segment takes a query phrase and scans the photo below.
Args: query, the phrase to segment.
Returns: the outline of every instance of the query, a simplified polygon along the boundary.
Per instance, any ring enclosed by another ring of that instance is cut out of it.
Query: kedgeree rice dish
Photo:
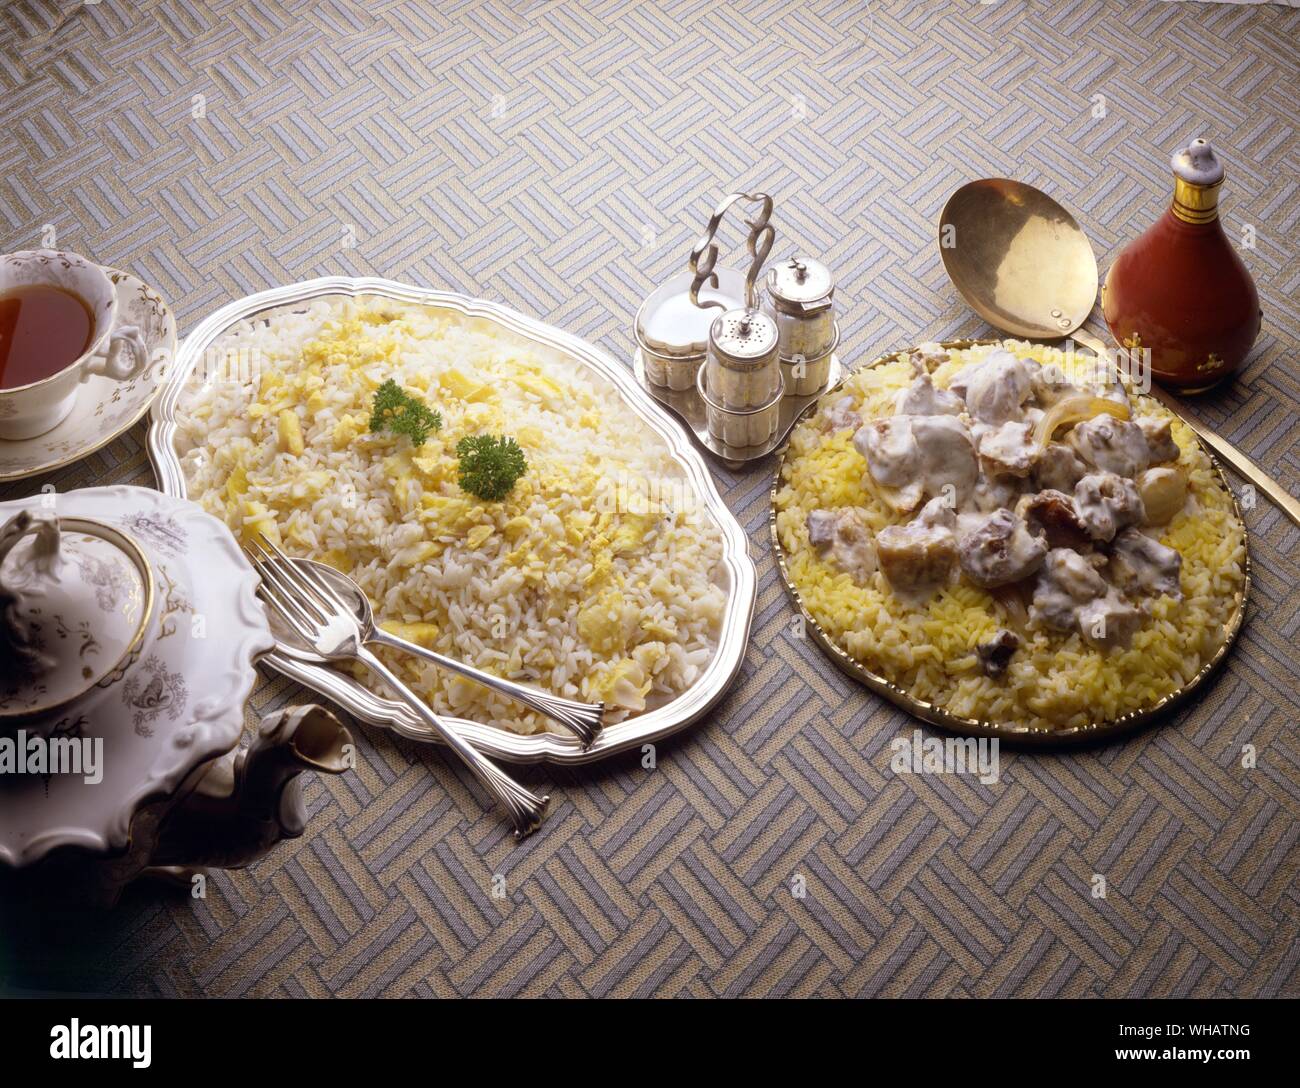
[[[1221,646],[1244,585],[1245,532],[1222,481],[1186,425],[1150,398],[1137,396],[1055,349],[1009,340],[955,351],[932,344],[854,374],[792,433],[776,497],[776,528],[790,578],[811,618],[853,659],[917,698],[962,717],[1038,729],[1083,727],[1150,706],[1187,684]]]
[[[241,361],[248,375],[193,384],[180,404],[180,448],[189,494],[246,541],[263,533],[293,555],[323,561],[352,576],[368,594],[382,625],[406,638],[487,671],[567,697],[608,703],[607,720],[642,712],[687,690],[714,654],[726,600],[716,577],[723,539],[665,444],[602,377],[574,362],[449,311],[381,299],[317,300],[304,311],[248,321],[214,344],[209,359]],[[559,727],[503,696],[407,655],[383,652],[384,659],[436,710],[526,733]]]

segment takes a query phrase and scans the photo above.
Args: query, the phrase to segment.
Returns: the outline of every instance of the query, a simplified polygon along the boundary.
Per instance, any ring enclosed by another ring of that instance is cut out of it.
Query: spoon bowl
[[[1013,180],[993,178],[974,181],[962,186],[950,197],[940,216],[940,254],[950,278],[966,302],[992,325],[1017,337],[1055,340],[1070,335],[1089,317],[1098,292],[1098,266],[1089,240],[1073,216],[1039,189]]]
[[[461,675],[512,699],[548,717],[573,733],[584,748],[591,747],[604,723],[604,704],[580,702],[563,698],[483,671],[391,634],[375,623],[372,604],[367,595],[352,578],[328,565],[312,560],[297,558],[290,561],[295,564],[309,567],[350,607],[361,629],[363,642],[388,646],[418,656],[444,669]],[[272,614],[270,618],[272,631],[278,642],[277,650],[300,662],[313,665],[328,665],[327,661],[302,641]]]
[[[325,580],[334,591],[350,606],[367,640],[375,629],[372,608],[368,599],[353,580],[326,564],[311,560],[296,558],[291,562],[308,566]],[[269,613],[269,624],[278,644],[277,651],[302,662],[314,665],[326,664],[326,660],[300,640],[293,630],[282,623],[276,615]]]

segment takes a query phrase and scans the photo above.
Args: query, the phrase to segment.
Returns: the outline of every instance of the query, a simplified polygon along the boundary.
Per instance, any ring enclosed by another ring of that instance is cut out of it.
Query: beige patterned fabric
[[[776,195],[777,255],[808,251],[837,270],[847,362],[925,339],[987,334],[945,279],[934,229],[945,196],[972,176],[1011,176],[1046,188],[1079,216],[1103,266],[1164,207],[1169,153],[1196,134],[1211,137],[1228,165],[1223,217],[1260,286],[1264,331],[1241,379],[1193,407],[1299,493],[1300,209],[1300,12],[1285,7],[1147,3],[714,3],[236,0],[11,0],[0,7],[0,250],[38,246],[49,223],[61,245],[142,275],[174,303],[184,333],[221,302],[265,287],[328,273],[375,274],[501,300],[630,358],[632,315],[645,293],[679,267],[715,200],[737,187]],[[5,988],[194,995],[861,995],[865,996],[1300,995],[1300,767],[1296,529],[1265,502],[1248,512],[1256,577],[1248,624],[1226,668],[1199,704],[1136,738],[1069,755],[1002,753],[1001,781],[891,772],[889,743],[916,723],[844,678],[795,630],[766,536],[771,463],[716,478],[749,533],[761,580],[750,654],[732,693],[709,719],[660,748],[653,771],[633,756],[574,771],[526,767],[520,777],[558,798],[545,831],[518,847],[467,775],[440,754],[361,727],[358,771],[309,785],[310,828],[247,872],[215,874],[205,901],[141,887],[110,916],[37,940],[4,933],[0,969]],[[0,498],[115,481],[152,483],[141,428],[52,477],[0,487]],[[303,698],[294,686],[268,677],[252,700],[258,711]]]

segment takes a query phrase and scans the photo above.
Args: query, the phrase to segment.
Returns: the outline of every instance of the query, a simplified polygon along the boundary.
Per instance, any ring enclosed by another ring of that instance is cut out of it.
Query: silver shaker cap
[[[756,309],[738,308],[728,311],[715,318],[710,329],[710,349],[720,364],[733,369],[752,369],[762,366],[775,356],[778,350],[778,329],[772,318]]]
[[[795,256],[769,267],[766,278],[767,291],[775,307],[783,312],[799,315],[816,313],[830,306],[835,286],[830,270],[822,263],[812,258]]]

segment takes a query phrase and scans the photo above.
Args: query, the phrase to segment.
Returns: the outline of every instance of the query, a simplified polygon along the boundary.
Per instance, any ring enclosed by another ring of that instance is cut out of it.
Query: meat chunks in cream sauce
[[[1180,574],[1181,570],[1181,556],[1177,551],[1161,544],[1134,528],[1128,528],[1116,536],[1111,554],[1110,571],[1114,584],[1131,595],[1167,595],[1181,600]]]
[[[1047,549],[1043,540],[1030,534],[1023,520],[1010,510],[1001,509],[990,514],[971,516],[969,525],[959,538],[958,551],[962,572],[975,584],[985,588],[992,588],[1021,580],[1034,573],[1043,562]]]
[[[854,509],[834,510],[814,510],[806,517],[810,544],[848,574],[859,584],[865,584],[877,568],[876,553],[870,528],[862,511]]]
[[[826,414],[825,424],[828,431],[835,431],[847,429],[856,431],[862,424],[862,418],[855,408],[855,399],[851,396],[846,396],[841,398],[832,405]]]
[[[854,436],[853,445],[865,457],[870,475],[877,483],[900,490],[906,498],[902,506],[913,509],[926,497],[946,496],[952,503],[961,503],[969,496],[978,476],[978,465],[969,430],[955,415],[895,415],[866,423]]]
[[[977,663],[987,677],[1002,677],[1016,653],[1039,631],[1077,633],[1086,644],[1107,651],[1128,646],[1158,597],[1180,598],[1181,556],[1155,536],[1187,503],[1187,482],[1167,417],[1137,416],[1122,383],[1076,384],[1002,348],[959,370],[945,388],[934,378],[949,357],[935,344],[912,354],[913,380],[895,396],[893,415],[862,421],[851,397],[831,405],[824,418],[829,429],[856,427],[852,444],[865,460],[868,490],[875,489],[904,521],[872,533],[863,510],[815,510],[808,517],[809,541],[828,561],[864,585],[878,571],[896,595],[919,606],[944,587],[962,581],[1021,602],[1013,631],[1001,629],[978,646]]]
[[[948,361],[950,357],[946,349],[936,342],[927,342],[919,345],[911,355],[909,360],[913,370],[919,374],[932,371]]]
[[[1012,631],[1000,628],[992,637],[976,646],[978,659],[985,674],[991,677],[998,677],[1005,673],[1008,665],[1015,652],[1022,644],[1022,640]]]
[[[1048,555],[1036,583],[1030,615],[1033,622],[1057,631],[1077,631],[1088,644],[1101,648],[1127,647],[1141,620],[1142,613],[1107,584],[1092,561],[1069,549],[1054,549]]]
[[[1141,524],[1145,517],[1145,511],[1141,497],[1133,481],[1109,472],[1087,475],[1077,483],[1074,493],[1074,506],[1079,519],[1094,540],[1105,542],[1112,540],[1118,531],[1131,525]]]
[[[1071,442],[1076,452],[1088,464],[1101,471],[1132,478],[1148,466],[1150,453],[1145,434],[1137,424],[1126,420],[1120,420],[1108,415],[1100,415],[1090,420],[1077,424],[1071,434]]]
[[[1085,642],[1102,649],[1127,648],[1141,623],[1142,613],[1118,593],[1114,587],[1110,587],[1105,595],[1097,598],[1082,606],[1078,613],[1079,631]]]
[[[1078,515],[1071,497],[1060,491],[1048,489],[1032,495],[1024,495],[1016,505],[1016,513],[1024,519],[1029,530],[1032,534],[1045,540],[1049,548],[1065,548],[1086,549],[1090,539],[1090,534]]]
[[[1117,419],[1108,415],[1101,415],[1075,426],[1071,434],[1071,444],[1082,459],[1100,471],[1113,473],[1130,479],[1137,476],[1151,465],[1177,459],[1179,451],[1171,436],[1169,421],[1145,417],[1135,421]]]
[[[1170,420],[1144,416],[1136,420],[1148,444],[1148,464],[1154,465],[1177,460],[1180,455],[1180,450],[1172,437]]]
[[[1034,362],[1017,358],[1008,351],[998,350],[991,353],[988,358],[965,368],[955,376],[950,384],[950,390],[964,397],[968,413],[975,421],[995,425],[1021,418],[1023,405],[1031,390],[1033,376],[1039,368]]]
[[[899,415],[917,416],[932,415],[958,415],[963,409],[963,400],[952,392],[936,387],[929,373],[923,373],[916,378],[907,389],[902,392],[898,398],[897,411]]]
[[[897,594],[906,597],[923,597],[949,582],[957,563],[957,543],[952,529],[944,525],[926,524],[919,518],[909,524],[889,526],[876,536],[876,547],[880,568]]]
[[[1040,452],[1033,471],[1033,478],[1040,488],[1072,493],[1078,481],[1088,474],[1088,468],[1070,446],[1050,441]]]
[[[1024,422],[1008,421],[995,428],[985,429],[980,436],[977,449],[985,475],[1027,477],[1039,457],[1039,448],[1034,441],[1031,424]]]
[[[1035,586],[1030,616],[1032,621],[1053,630],[1068,631],[1077,627],[1080,607],[1105,594],[1107,587],[1096,566],[1082,555],[1068,548],[1058,548],[1050,551],[1046,556]]]

